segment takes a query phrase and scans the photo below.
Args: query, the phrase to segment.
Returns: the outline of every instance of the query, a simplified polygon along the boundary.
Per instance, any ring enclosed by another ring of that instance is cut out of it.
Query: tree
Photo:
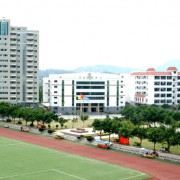
[[[162,142],[166,142],[167,144],[167,151],[170,152],[170,148],[171,146],[180,145],[180,137],[179,139],[180,135],[180,132],[176,132],[176,128],[175,125],[169,126],[171,127],[167,127],[163,125],[159,128],[161,128],[161,131],[165,132],[163,133],[163,137]]]
[[[165,110],[154,105],[149,105],[143,112],[144,119],[150,123],[154,123],[154,126],[156,126],[156,122],[163,122],[165,118],[166,113],[165,113],[166,111]]]
[[[35,120],[38,122],[43,121],[44,117],[44,114],[48,111],[43,108],[37,108],[35,109],[34,110],[34,118],[32,122],[32,125]]]
[[[27,122],[32,122],[30,121],[35,118],[34,117],[33,109],[29,108],[24,108],[23,118],[26,122],[26,126],[27,124]]]
[[[7,102],[0,102],[0,114],[4,122],[4,118],[8,116],[9,116],[10,110],[9,112],[9,108],[11,104]]]
[[[17,118],[19,118],[19,121],[23,116],[24,112],[24,108],[22,107],[20,107],[17,112]]]
[[[180,112],[176,111],[174,111],[172,116],[175,121],[180,121]]]
[[[133,137],[134,125],[129,121],[123,121],[122,123],[121,121],[121,126],[119,127],[118,134],[120,136],[122,136],[129,139],[131,137]]]
[[[113,120],[110,118],[105,118],[102,122],[102,127],[104,131],[105,132],[109,133],[109,142],[110,140],[110,136],[113,130],[112,127]]]
[[[39,87],[39,101],[40,103],[43,102],[43,86],[41,84]]]
[[[73,118],[72,121],[72,128],[74,128],[74,123],[75,123],[79,120],[77,118]]]
[[[57,121],[61,126],[61,128],[63,128],[65,123],[68,121],[62,117],[58,117]]]
[[[55,117],[56,119],[56,115],[52,112],[48,112],[48,111],[44,113],[43,118],[43,124],[46,123],[50,125],[50,124]]]
[[[164,133],[160,127],[155,127],[151,128],[148,128],[147,137],[149,141],[154,143],[154,149],[155,151],[155,146],[157,142],[162,142],[163,140],[163,135]]]
[[[126,120],[130,120],[134,115],[134,114],[136,111],[136,107],[135,107],[131,105],[126,105],[123,109],[121,113],[124,117]]]
[[[96,130],[100,131],[100,140],[101,138],[101,133],[103,128],[102,124],[102,120],[98,119],[95,119],[92,124],[93,129]]]
[[[15,124],[15,120],[18,116],[19,110],[21,107],[21,105],[12,105],[9,107],[10,112],[10,116],[11,116],[13,120],[14,118],[14,122]]]
[[[168,113],[165,118],[164,123],[167,125],[171,125],[174,121],[174,117],[173,119],[172,113]]]
[[[83,123],[83,128],[84,126],[84,121],[88,120],[89,116],[87,115],[82,114],[80,117],[80,118]]]
[[[139,138],[140,140],[140,147],[142,144],[142,140],[146,138],[147,136],[147,128],[141,127],[142,126],[137,126],[134,128],[133,135]]]

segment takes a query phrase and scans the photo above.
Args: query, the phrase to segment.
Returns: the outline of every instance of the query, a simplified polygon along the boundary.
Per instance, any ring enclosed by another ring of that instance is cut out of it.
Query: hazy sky
[[[65,69],[70,70],[82,66],[99,65],[99,64],[120,66],[127,67],[138,67],[142,68],[155,67],[168,61],[176,59],[180,60],[180,0],[0,0],[0,18],[5,17],[11,20],[11,26],[24,26],[31,30],[39,30],[40,39],[40,69]]]

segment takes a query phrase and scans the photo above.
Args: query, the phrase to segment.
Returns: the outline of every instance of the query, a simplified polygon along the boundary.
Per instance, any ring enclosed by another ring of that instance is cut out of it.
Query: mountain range
[[[136,68],[122,67],[106,65],[93,65],[95,66],[80,67],[73,70],[54,69],[52,69],[40,70],[40,82],[42,82],[42,79],[49,76],[49,74],[58,74],[82,72],[92,72],[109,73],[115,73],[113,74],[122,73],[130,73],[136,71],[145,71],[144,69]],[[155,67],[154,68],[158,71],[164,71],[169,67],[176,67],[180,72],[180,60],[172,60],[168,62],[159,66]]]

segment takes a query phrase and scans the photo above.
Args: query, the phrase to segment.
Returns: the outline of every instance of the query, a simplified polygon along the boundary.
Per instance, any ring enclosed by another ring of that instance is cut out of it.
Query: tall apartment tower
[[[35,107],[39,101],[39,42],[39,31],[26,30],[28,29],[25,27],[18,27],[10,26],[10,21],[4,18],[0,20],[0,102],[4,102],[19,103],[26,107]]]

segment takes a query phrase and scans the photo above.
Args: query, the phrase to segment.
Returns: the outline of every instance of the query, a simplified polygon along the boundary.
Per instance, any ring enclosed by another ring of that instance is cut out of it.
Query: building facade
[[[131,101],[137,104],[152,104],[161,105],[165,104],[172,105],[176,105],[180,103],[180,73],[176,67],[168,67],[166,71],[162,72],[157,71],[153,68],[149,68],[146,72],[135,72],[131,73],[131,82],[132,88],[131,95]]]
[[[36,106],[39,101],[39,31],[33,31],[29,30],[25,27],[16,27],[10,25],[10,21],[4,18],[0,20],[0,85],[0,102],[5,101],[3,102],[19,103],[25,106]]]
[[[43,78],[43,101],[45,105],[50,107],[51,111],[58,113],[67,114],[71,114],[92,113],[100,114],[101,113],[119,113],[125,105],[125,98],[124,91],[125,87],[124,80],[124,76],[120,75],[101,73],[74,73],[70,74],[53,74],[48,76],[50,77]],[[86,98],[78,98],[81,96]]]

